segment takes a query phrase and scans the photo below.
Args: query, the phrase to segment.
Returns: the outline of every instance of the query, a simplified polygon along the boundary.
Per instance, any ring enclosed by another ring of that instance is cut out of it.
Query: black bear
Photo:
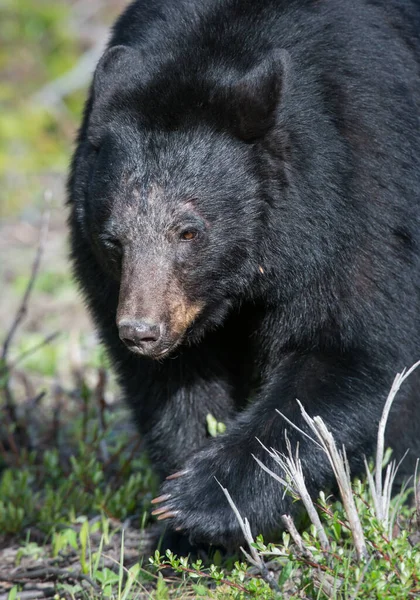
[[[310,492],[315,496],[334,482],[326,457],[309,441],[287,425],[275,408],[305,430],[296,397],[311,415],[322,415],[340,445],[345,444],[354,475],[363,469],[363,456],[373,453],[379,417],[395,373],[420,358],[420,2],[410,0],[136,0],[126,9],[115,25],[109,46],[96,69],[69,177],[71,249],[75,273],[157,471],[168,479],[162,484],[160,512],[174,532],[180,530],[193,542],[232,546],[242,542],[242,532],[216,480],[228,488],[242,515],[248,517],[253,531],[271,538],[283,513],[297,510],[275,481],[258,466],[252,454],[269,464],[269,459],[259,442],[284,452],[286,425],[293,445],[300,442],[300,453]],[[420,408],[418,380],[414,374],[399,393],[388,428],[388,440],[398,457],[410,448],[405,464],[409,474],[420,451]],[[206,423],[208,413],[226,425],[226,433],[210,438]]]

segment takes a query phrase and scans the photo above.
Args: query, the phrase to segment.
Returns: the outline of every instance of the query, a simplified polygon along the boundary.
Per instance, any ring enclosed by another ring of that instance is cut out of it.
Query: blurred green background
[[[44,189],[49,186],[57,193],[62,192],[62,183],[86,91],[95,63],[108,37],[109,25],[127,2],[121,0],[0,0],[0,218],[15,216],[22,211],[29,213],[41,200]]]
[[[38,242],[40,225],[46,194],[51,197],[51,221],[40,270],[25,320],[13,342],[12,356],[19,356],[52,332],[59,331],[59,338],[26,360],[24,367],[38,373],[45,383],[45,377],[62,376],[71,362],[88,359],[95,354],[96,342],[87,315],[72,279],[67,257],[65,190],[66,175],[87,89],[96,63],[107,41],[111,24],[127,3],[127,0],[0,0],[0,343],[9,328],[29,278]]]

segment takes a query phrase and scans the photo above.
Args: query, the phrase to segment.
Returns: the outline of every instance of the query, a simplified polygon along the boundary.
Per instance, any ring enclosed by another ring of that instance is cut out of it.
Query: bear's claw
[[[157,504],[165,501],[171,498],[171,494],[164,494],[162,495],[157,497],[151,500],[152,505],[153,504]],[[153,512],[152,514],[154,514]]]
[[[184,469],[174,473],[166,477],[166,480],[171,480],[176,479],[183,476],[187,474],[189,470],[188,469]]]

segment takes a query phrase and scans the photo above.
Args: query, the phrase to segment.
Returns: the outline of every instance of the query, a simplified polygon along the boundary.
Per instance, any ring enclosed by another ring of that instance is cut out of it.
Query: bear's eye
[[[122,252],[122,245],[120,241],[116,239],[110,238],[105,238],[104,236],[103,241],[105,245],[109,250],[114,252],[117,254],[121,254]]]
[[[183,231],[180,235],[180,239],[183,241],[191,241],[197,237],[198,233],[197,231],[193,230],[185,230],[187,231]]]

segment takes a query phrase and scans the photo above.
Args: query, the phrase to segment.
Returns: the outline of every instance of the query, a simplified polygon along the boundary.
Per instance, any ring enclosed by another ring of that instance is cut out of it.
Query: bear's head
[[[140,52],[125,46],[115,46],[107,51],[97,66],[76,160],[79,201],[74,213],[105,275],[111,277],[119,283],[119,299],[116,320],[121,340],[133,352],[153,358],[163,357],[185,340],[197,339],[209,328],[220,324],[233,306],[258,289],[254,282],[263,275],[267,200],[264,189],[264,165],[255,149],[257,143],[271,128],[274,122],[284,58],[274,54],[239,73],[212,73],[207,69],[206,75],[178,73],[173,60],[164,65],[151,59],[144,64]]]

